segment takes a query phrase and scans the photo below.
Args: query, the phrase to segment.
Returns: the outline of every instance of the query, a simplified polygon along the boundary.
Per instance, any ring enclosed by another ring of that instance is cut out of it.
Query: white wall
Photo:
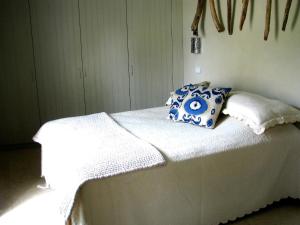
[[[242,33],[238,29],[241,10],[241,0],[236,0],[234,27],[233,35],[229,36],[227,30],[222,33],[218,33],[212,21],[208,0],[206,6],[206,12],[204,20],[204,32],[199,32],[202,38],[203,52],[199,55],[194,55],[190,53],[190,39],[192,35],[190,28],[196,8],[197,0],[183,0],[183,24],[184,68],[184,83],[197,82],[201,80],[209,80],[215,85],[224,85],[239,89],[255,92],[270,97],[277,98],[294,105],[300,107],[300,75],[299,71],[300,65],[300,15],[300,0],[293,1],[287,26],[286,32],[281,31],[284,10],[286,1],[280,0],[273,0],[271,22],[269,39],[266,43],[263,39],[266,1],[258,0],[252,0],[249,6],[247,16]],[[227,29],[227,11],[226,0],[216,1],[221,3],[222,18],[225,26]],[[202,73],[199,75],[195,73],[195,66],[201,66]]]

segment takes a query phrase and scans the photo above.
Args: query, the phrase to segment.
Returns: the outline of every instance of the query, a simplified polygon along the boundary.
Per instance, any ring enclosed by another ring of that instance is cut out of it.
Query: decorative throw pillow
[[[191,90],[190,90],[178,107],[178,104],[173,104],[170,109],[169,114],[169,118],[175,121],[180,121],[210,128],[214,128],[223,104],[227,96],[231,90],[231,88],[211,88],[200,86]]]
[[[250,127],[257,134],[261,134],[267,129],[274,126],[281,124],[288,123],[292,123],[300,121],[300,111],[293,107],[283,103],[277,100],[269,99],[258,95],[245,92],[234,92],[228,99],[225,107],[223,111],[224,114],[229,115],[241,121]]]
[[[206,81],[196,84],[189,84],[182,87],[173,92],[170,93],[170,96],[166,103],[166,106],[170,106],[174,104],[178,104],[177,105],[181,103],[186,95],[188,94],[188,92],[200,86],[207,87],[209,87],[210,83],[211,82]]]

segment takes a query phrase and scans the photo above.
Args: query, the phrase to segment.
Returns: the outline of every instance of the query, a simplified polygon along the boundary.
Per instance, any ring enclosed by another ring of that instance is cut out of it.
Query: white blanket
[[[249,146],[254,146],[259,144],[268,143],[273,141],[274,135],[283,137],[286,135],[285,130],[274,128],[272,130],[261,135],[257,135],[248,127],[244,125],[239,121],[233,118],[221,116],[214,130],[184,123],[177,123],[166,119],[168,111],[167,107],[158,107],[160,108],[155,108],[112,114],[112,117],[123,127],[142,139],[147,141],[156,147],[171,161],[180,161],[220,153],[224,151],[240,149]]]
[[[89,180],[103,178],[115,175],[150,167],[161,165],[165,162],[164,158],[154,147],[131,134],[114,122],[105,112],[93,115],[62,119],[46,123],[39,131],[33,139],[43,145],[42,167],[43,173],[47,181],[57,192],[61,198],[60,211],[66,220],[70,214],[76,193],[80,186],[85,182]],[[45,151],[45,149],[51,149],[51,151]]]

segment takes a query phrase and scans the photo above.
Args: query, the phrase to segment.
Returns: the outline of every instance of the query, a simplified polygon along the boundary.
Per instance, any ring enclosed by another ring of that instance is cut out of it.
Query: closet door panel
[[[32,138],[39,126],[39,118],[34,71],[33,56],[31,33],[29,12],[29,8],[26,0],[12,0],[8,1],[0,1],[0,27],[1,31],[0,40],[0,114],[1,121],[0,132],[0,145],[17,144],[31,142]]]
[[[41,117],[42,122],[62,117],[80,115],[85,113],[83,82],[82,70],[81,51],[80,36],[78,0],[30,0],[33,34],[34,48],[37,76],[38,92],[40,105]]]
[[[164,105],[165,102],[169,96],[170,91],[173,90],[172,63],[172,23],[171,19],[172,15],[172,4],[171,0],[128,0],[127,11],[128,9],[128,30],[129,50],[131,77],[130,81],[131,85],[130,90],[132,106],[132,109],[144,108]]]
[[[85,89],[87,113],[92,113],[104,111],[107,112],[116,112],[130,110],[129,85],[128,60],[127,41],[126,14],[126,0],[80,0],[80,20],[82,35],[83,57],[85,75]]]
[[[172,0],[172,31],[173,53],[173,79],[174,89],[176,89],[182,86],[184,82],[183,57],[183,1],[181,0]]]

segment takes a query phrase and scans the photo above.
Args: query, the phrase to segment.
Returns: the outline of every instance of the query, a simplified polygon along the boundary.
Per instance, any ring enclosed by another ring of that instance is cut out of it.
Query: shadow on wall
[[[250,2],[250,28],[251,30],[253,24],[254,12],[255,2],[256,1],[252,0]]]
[[[295,27],[298,20],[300,8],[300,0],[297,0],[296,10],[295,11],[292,22],[291,30],[293,31]]]

